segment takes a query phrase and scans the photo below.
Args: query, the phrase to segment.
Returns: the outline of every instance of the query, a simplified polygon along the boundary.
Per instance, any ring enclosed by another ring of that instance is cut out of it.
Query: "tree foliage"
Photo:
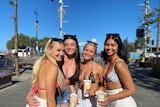
[[[142,24],[144,25],[151,25],[156,24],[156,28],[159,20],[160,8],[157,7],[153,9],[155,10],[149,13],[144,16],[144,20],[149,19]]]
[[[19,48],[23,49],[27,47],[25,46],[29,46],[29,37],[28,36],[23,34],[19,34],[18,37],[18,48]]]
[[[28,36],[23,34],[19,34],[18,37],[18,48],[22,48],[20,49],[24,48],[23,49],[27,47],[25,46],[29,46],[29,37]],[[14,35],[11,39],[11,40],[8,41],[6,45],[7,45],[7,49],[14,49],[14,44],[15,40],[13,39],[15,38]]]
[[[18,37],[18,48],[20,49],[24,49],[28,46],[35,50],[36,42],[36,38],[34,37],[30,37],[26,35],[23,34],[19,34]],[[45,37],[42,39],[38,40],[38,45],[39,49],[42,48],[40,49],[44,49],[46,44],[49,39],[49,37],[45,36],[47,37]],[[9,41],[8,40],[6,44],[7,48],[8,49],[10,49],[8,50],[13,49],[14,49],[14,35]]]
[[[136,49],[142,49],[144,47],[145,43],[145,38],[139,37],[135,40],[135,45]]]
[[[49,37],[45,37],[39,41],[39,46],[40,48],[44,48],[46,44],[49,39]]]
[[[128,52],[136,52],[136,48],[134,43],[128,43]]]

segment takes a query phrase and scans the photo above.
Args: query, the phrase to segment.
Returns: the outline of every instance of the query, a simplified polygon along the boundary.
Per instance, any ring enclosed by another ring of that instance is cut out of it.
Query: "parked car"
[[[0,58],[6,57],[4,56],[6,55],[2,52],[0,52]]]

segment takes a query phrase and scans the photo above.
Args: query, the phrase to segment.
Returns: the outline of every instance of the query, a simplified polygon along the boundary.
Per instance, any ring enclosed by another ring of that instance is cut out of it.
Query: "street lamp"
[[[59,21],[60,25],[60,29],[59,27],[60,31],[60,38],[62,39],[63,34],[62,27],[63,22],[69,22],[67,21],[63,21],[63,18],[66,12],[65,11],[64,7],[70,7],[68,5],[64,5],[63,0],[59,0],[59,2],[60,6],[58,10],[59,16],[60,23]],[[53,2],[55,0],[50,0]]]
[[[147,48],[146,47],[148,43],[147,44],[147,39],[150,40],[151,36],[151,32],[149,28],[149,25],[145,23],[149,22],[148,21],[148,17],[145,17],[145,15],[149,14],[151,10],[151,8],[149,4],[149,0],[145,0],[144,4],[137,4],[140,6],[145,6],[143,7],[144,21],[144,25],[142,26],[144,30],[145,35],[144,36],[145,43],[144,44],[144,53],[145,57],[149,57],[147,53]]]
[[[59,16],[60,20],[59,18],[60,22],[60,38],[62,39],[63,34],[62,27],[62,23],[65,22],[69,22],[67,21],[63,21],[63,18],[66,12],[64,8],[64,7],[68,7],[68,5],[64,5],[62,0],[59,0],[60,8],[58,10]]]
[[[37,57],[39,57],[39,53],[38,40],[38,32],[39,28],[38,17],[38,11],[36,11],[38,10],[34,11],[34,13],[36,16],[35,31],[36,29],[36,41],[35,46]]]

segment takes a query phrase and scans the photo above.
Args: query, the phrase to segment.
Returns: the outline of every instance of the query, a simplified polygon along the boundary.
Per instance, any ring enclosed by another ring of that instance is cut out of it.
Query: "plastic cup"
[[[84,85],[83,90],[84,97],[90,97],[88,96],[90,95],[85,92],[91,88],[91,80],[82,80],[84,81]]]
[[[100,105],[99,104],[98,102],[101,101],[99,102],[106,100],[104,99],[107,94],[103,91],[97,91],[96,93],[97,99],[97,107],[104,107]]]
[[[106,95],[107,94],[103,91],[97,91],[96,93],[97,99],[104,99]]]
[[[76,107],[78,100],[78,98],[77,94],[73,93],[71,93],[70,96],[70,107]]]

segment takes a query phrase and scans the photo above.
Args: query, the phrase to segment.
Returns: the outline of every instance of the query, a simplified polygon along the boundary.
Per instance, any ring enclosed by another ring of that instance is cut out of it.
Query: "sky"
[[[81,45],[80,48],[82,52],[84,44],[88,40],[96,40],[98,43],[98,53],[103,49],[104,45],[104,41],[107,33],[119,33],[122,40],[128,38],[128,42],[135,42],[136,38],[136,29],[143,23],[138,21],[139,17],[143,19],[143,13],[142,8],[144,7],[137,4],[144,4],[144,0],[63,0],[64,6],[65,13],[63,17],[64,22],[63,23],[62,30],[64,34],[76,34],[78,41]],[[38,39],[41,39],[45,37],[55,37],[59,38],[60,33],[59,26],[59,16],[58,12],[59,4],[59,0],[54,0],[54,3],[50,0],[17,0],[18,6],[18,33],[21,34],[21,33],[30,37],[35,37],[36,33],[35,28],[36,16],[33,12],[37,10],[38,14],[39,27],[38,34]],[[12,17],[14,16],[14,7],[9,4],[9,0],[0,0],[0,42],[0,51],[6,50],[6,43],[13,37],[14,33],[14,21]],[[159,0],[150,0],[151,12],[156,6],[158,8]],[[156,41],[157,29],[151,27],[152,34],[151,38]],[[10,0],[13,1],[15,0]]]

